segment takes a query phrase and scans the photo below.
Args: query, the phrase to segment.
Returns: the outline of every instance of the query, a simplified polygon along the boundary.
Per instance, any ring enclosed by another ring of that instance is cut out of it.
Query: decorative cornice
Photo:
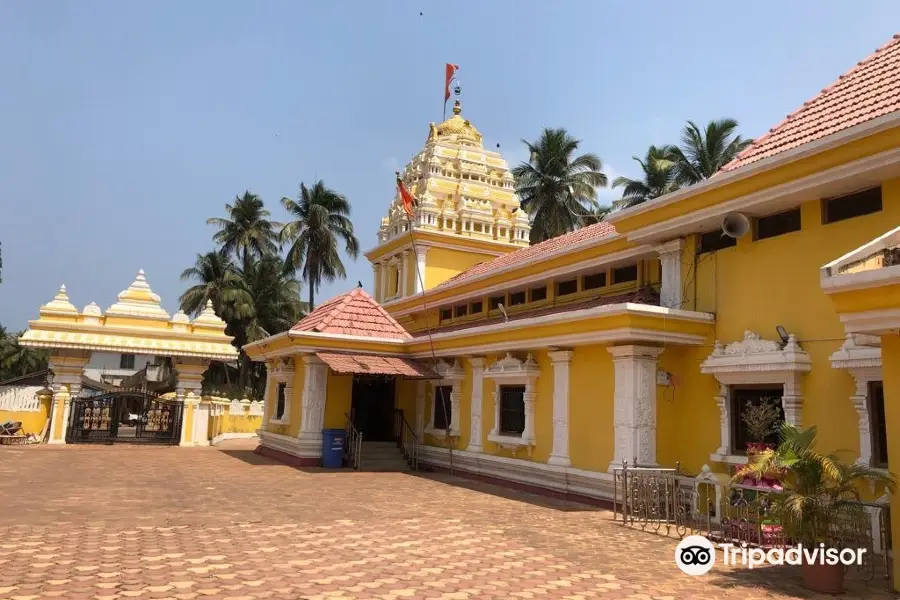
[[[533,355],[529,353],[524,360],[517,359],[508,352],[504,358],[495,362],[484,371],[484,377],[498,379],[498,378],[519,377],[523,377],[534,378],[540,376],[540,368],[534,359]]]
[[[833,368],[850,370],[859,369],[875,368],[880,369],[882,365],[881,340],[880,336],[874,336],[848,333],[842,346],[829,357]]]
[[[783,372],[789,371],[800,372],[807,372],[811,370],[811,361],[808,354],[800,347],[792,333],[783,348],[777,342],[761,339],[759,335],[746,330],[743,341],[731,343],[725,346],[717,340],[713,351],[705,361],[700,365],[702,373],[716,375],[729,373],[774,371]]]

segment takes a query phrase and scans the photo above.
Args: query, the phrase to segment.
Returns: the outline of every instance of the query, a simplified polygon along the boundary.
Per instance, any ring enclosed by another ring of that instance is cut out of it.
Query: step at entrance
[[[410,468],[400,449],[395,442],[376,442],[378,441],[367,442],[363,441],[360,455],[360,470],[365,471],[396,472],[409,471]]]

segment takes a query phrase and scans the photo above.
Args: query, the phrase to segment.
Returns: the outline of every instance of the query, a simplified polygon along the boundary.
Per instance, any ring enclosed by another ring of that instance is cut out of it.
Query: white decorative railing
[[[40,410],[40,402],[37,394],[42,388],[42,386],[0,386],[0,411],[35,412]]]

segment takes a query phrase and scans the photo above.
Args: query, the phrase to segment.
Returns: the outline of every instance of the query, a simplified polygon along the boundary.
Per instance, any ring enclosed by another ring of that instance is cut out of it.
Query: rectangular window
[[[526,294],[525,290],[520,292],[509,293],[509,305],[512,306],[523,304],[526,302]]]
[[[442,321],[449,320],[453,317],[451,308],[443,308],[445,309],[440,309],[440,320]]]
[[[542,287],[538,287],[530,289],[530,298],[531,302],[535,302],[547,299],[547,290],[546,285]]]
[[[499,433],[502,435],[514,435],[519,436],[524,432],[525,424],[524,396],[525,390],[525,386],[501,386],[500,393]]]
[[[855,217],[882,211],[882,193],[881,186],[834,198],[822,200],[823,225]]]
[[[618,268],[613,270],[613,284],[617,284],[626,282],[637,281],[638,277],[638,269],[636,264],[631,266]]]
[[[577,292],[577,279],[571,279],[573,280],[564,281],[557,283],[557,295],[560,296],[572,294]]]
[[[606,278],[607,276],[606,271],[594,274],[585,276],[583,280],[583,288],[584,290],[601,288],[606,286]]]
[[[468,313],[468,305],[462,304],[463,305],[458,305],[454,308],[455,316],[458,317],[466,316]]]
[[[279,383],[277,389],[277,397],[275,415],[275,419],[278,420],[282,419],[284,415],[286,407],[286,383]]]
[[[433,429],[440,430],[445,430],[449,427],[452,417],[452,408],[450,395],[452,391],[452,386],[437,386],[435,389],[433,419]]]
[[[886,423],[885,419],[883,383],[879,381],[869,383],[869,407],[871,423],[872,442],[873,446],[872,451],[872,459],[875,466],[884,468],[888,467],[887,442]]]
[[[720,230],[715,230],[701,235],[697,254],[712,252],[736,246],[736,238],[729,237]]]
[[[756,219],[755,240],[761,240],[801,230],[801,211],[799,207],[798,208]]]
[[[783,386],[775,386],[771,387],[731,387],[732,423],[732,453],[737,454],[745,454],[748,443],[753,442],[777,445],[779,436],[778,429],[784,420],[784,414],[781,399],[783,392]],[[752,408],[761,406],[766,401],[776,409],[777,417],[761,440],[755,439],[748,426],[747,419]]]
[[[505,302],[505,296],[495,296],[489,298],[489,310],[496,310],[499,306]]]
[[[120,354],[120,369],[135,369],[135,354]]]
[[[470,312],[472,314],[476,314],[481,313],[483,308],[483,304],[481,301],[479,301],[471,303]]]

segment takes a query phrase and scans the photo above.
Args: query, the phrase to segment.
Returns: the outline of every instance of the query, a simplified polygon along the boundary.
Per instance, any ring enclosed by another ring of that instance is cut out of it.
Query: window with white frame
[[[781,401],[783,386],[732,386],[730,390],[730,425],[732,433],[732,450],[735,455],[745,454],[749,444],[758,443],[769,445],[776,445],[778,441],[778,432],[784,420],[784,413]],[[758,433],[753,431],[757,428],[762,428]]]
[[[483,378],[494,381],[494,390],[492,394],[494,413],[494,425],[488,435],[488,440],[502,447],[514,450],[521,447],[527,447],[529,454],[535,444],[534,416],[536,397],[536,381],[540,373],[539,367],[530,353],[524,360],[517,359],[508,353],[503,359],[494,362],[484,372]]]
[[[431,392],[430,415],[426,422],[425,433],[439,437],[460,435],[459,420],[462,392],[461,388],[465,372],[462,366],[458,360],[449,361],[441,360],[437,365],[435,370],[441,378],[433,383]]]

